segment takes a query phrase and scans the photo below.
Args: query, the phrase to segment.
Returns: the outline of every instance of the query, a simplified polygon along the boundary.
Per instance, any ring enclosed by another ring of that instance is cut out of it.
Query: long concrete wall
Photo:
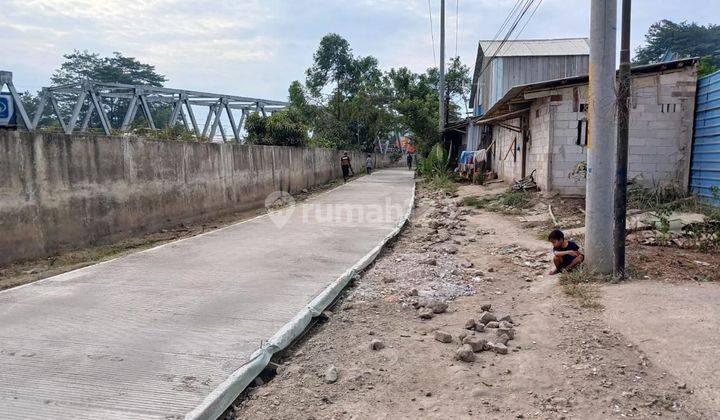
[[[59,250],[109,242],[137,233],[152,232],[184,222],[207,219],[229,213],[263,207],[266,196],[275,191],[298,192],[305,188],[321,185],[341,176],[339,161],[341,152],[337,150],[208,143],[163,142],[115,137],[71,136],[0,131],[0,263],[51,255]],[[358,172],[363,170],[365,154],[352,152],[354,167]],[[388,162],[385,156],[376,155],[376,167],[386,166]]]

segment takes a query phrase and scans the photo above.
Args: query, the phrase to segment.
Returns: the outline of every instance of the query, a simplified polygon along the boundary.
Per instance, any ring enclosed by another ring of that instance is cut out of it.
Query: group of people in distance
[[[347,152],[343,152],[340,160],[341,166],[344,182],[347,182],[347,180],[350,176],[354,175],[354,171],[351,164],[351,159]],[[373,160],[371,154],[367,154],[365,161],[365,171],[367,175],[371,174],[373,167]],[[409,170],[413,169],[412,168],[413,158],[412,154],[408,153],[407,155],[406,162]]]

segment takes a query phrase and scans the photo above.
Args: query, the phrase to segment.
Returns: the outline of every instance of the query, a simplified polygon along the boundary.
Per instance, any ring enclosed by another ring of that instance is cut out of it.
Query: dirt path
[[[604,317],[608,323],[638,343],[638,347],[644,351],[655,361],[681,380],[712,413],[712,417],[720,418],[720,334],[720,287],[715,283],[642,281],[625,284],[605,286],[603,291]],[[636,305],[637,301],[642,301],[643,305]]]
[[[457,208],[455,201],[421,188],[411,224],[368,270],[308,335],[279,358],[277,376],[265,384],[249,389],[229,417],[244,418],[490,418],[598,418],[627,417],[712,418],[689,390],[677,388],[681,381],[658,366],[618,330],[608,326],[601,311],[580,308],[577,302],[563,295],[554,278],[546,276],[548,247],[534,232],[521,228],[519,218]],[[462,334],[497,342],[497,330],[488,327],[484,333],[465,329],[466,321],[479,318],[482,304],[491,304],[495,316],[510,315],[514,324],[515,338],[507,343],[508,355],[487,351],[476,353],[474,363],[455,359]],[[447,310],[426,320],[419,318],[418,305],[431,305],[436,299],[450,303]],[[443,343],[435,339],[437,330],[451,334],[452,343]],[[382,343],[383,349],[371,350],[373,339]]]

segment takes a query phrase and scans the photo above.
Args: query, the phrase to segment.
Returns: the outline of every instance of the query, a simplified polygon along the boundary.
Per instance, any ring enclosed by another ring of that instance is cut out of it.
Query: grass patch
[[[584,308],[593,309],[601,309],[602,307],[599,301],[599,294],[592,283],[605,282],[612,281],[612,276],[601,275],[590,270],[586,267],[582,265],[571,272],[560,274],[559,283],[564,293],[568,296],[578,301],[579,305]]]
[[[444,175],[436,175],[427,178],[428,184],[431,188],[434,188],[442,191],[448,194],[452,194],[458,191],[458,185],[450,176]]]
[[[671,186],[665,187],[661,186],[645,187],[638,185],[629,185],[628,190],[628,203],[629,207],[651,212],[657,217],[659,222],[657,228],[662,234],[659,240],[660,244],[669,245],[672,238],[670,230],[670,217],[673,212],[691,212],[703,214],[706,218],[705,222],[688,227],[686,232],[695,242],[694,247],[703,252],[709,252],[720,248],[720,208],[709,205],[698,197],[690,194],[676,187]],[[713,195],[717,197],[718,193],[714,191]]]
[[[521,210],[529,208],[533,206],[531,193],[524,191],[518,191],[508,190],[501,194],[483,198],[475,196],[464,197],[462,204],[466,206],[482,209],[492,212],[496,212],[506,214],[519,214]]]

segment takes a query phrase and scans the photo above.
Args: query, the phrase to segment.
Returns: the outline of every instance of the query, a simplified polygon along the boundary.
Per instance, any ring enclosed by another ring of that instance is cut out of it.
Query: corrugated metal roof
[[[553,56],[576,55],[589,55],[589,38],[568,38],[566,39],[549,39],[521,40],[507,41],[496,55],[496,53],[501,41],[480,40],[480,47],[486,56],[494,55],[498,57],[523,56]]]

